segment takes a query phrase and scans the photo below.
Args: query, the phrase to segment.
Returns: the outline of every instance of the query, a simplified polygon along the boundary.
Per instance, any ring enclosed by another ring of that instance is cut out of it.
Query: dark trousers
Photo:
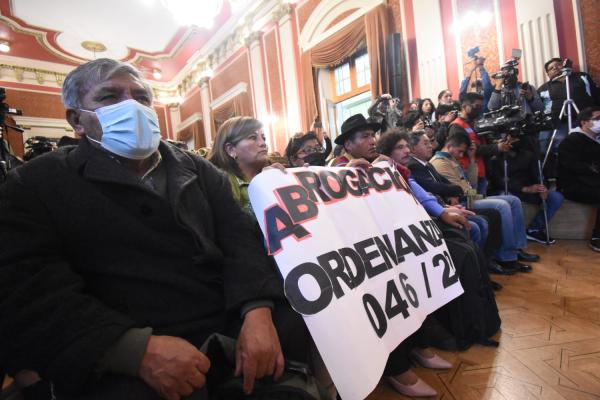
[[[121,375],[107,374],[97,381],[90,383],[87,393],[75,395],[66,394],[55,391],[56,400],[103,400],[107,399],[116,400],[128,400],[132,399],[147,400],[157,400],[162,399],[152,388],[145,384],[142,380]],[[278,333],[285,359],[307,363],[310,347],[310,335],[301,315],[295,312],[285,300],[277,301],[272,313],[273,321]],[[223,333],[236,338],[241,326],[241,320],[231,321],[230,328]],[[49,390],[45,388],[44,396],[26,396],[26,400],[47,399],[51,398],[48,394]],[[187,399],[196,400],[198,395],[194,394]],[[203,343],[192,343],[199,348]],[[43,385],[48,387],[48,383],[44,381]]]
[[[501,228],[501,215],[497,210],[489,208],[490,209],[480,209],[476,210],[476,214],[484,217],[488,222],[488,236],[483,251],[488,261],[494,253],[499,249],[502,243]]]
[[[565,198],[573,201],[588,204],[594,204],[599,205],[597,209],[595,223],[592,234],[592,238],[600,238],[600,187],[595,187],[580,185],[579,185],[561,189],[561,190]]]

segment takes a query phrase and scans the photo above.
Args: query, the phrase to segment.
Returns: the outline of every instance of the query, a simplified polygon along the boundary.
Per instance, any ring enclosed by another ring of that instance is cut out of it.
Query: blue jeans
[[[524,222],[523,211],[520,199],[512,195],[498,195],[475,201],[473,207],[475,210],[482,209],[494,209],[499,211],[501,215],[502,245],[495,255],[496,259],[500,261],[513,261],[517,260],[517,253],[519,249],[526,247],[526,234]]]
[[[546,200],[547,210],[547,218],[549,222],[556,213],[561,206],[564,200],[564,196],[560,192],[554,191],[549,191],[548,196]],[[530,224],[527,230],[535,231],[544,230],[546,229],[544,216],[543,209],[540,201],[540,209]]]
[[[477,215],[467,217],[471,226],[470,234],[472,241],[476,243],[480,249],[483,249],[487,241],[489,227],[487,221],[484,217]]]
[[[477,182],[477,186],[476,191],[477,189],[477,194],[481,194],[485,196],[487,191],[488,184],[488,180],[484,177],[479,177]]]
[[[557,131],[555,137],[552,147],[551,153],[556,154],[558,153],[558,147],[564,138],[566,138],[569,132],[568,124],[567,120],[559,123],[556,127]],[[540,131],[539,135],[539,139],[540,151],[543,159],[550,143],[550,141],[552,136],[553,130],[547,131]]]

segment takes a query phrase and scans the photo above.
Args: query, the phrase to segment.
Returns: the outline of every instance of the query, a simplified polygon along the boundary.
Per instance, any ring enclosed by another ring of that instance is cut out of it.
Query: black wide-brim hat
[[[357,114],[350,117],[344,121],[341,127],[341,134],[335,138],[335,144],[341,145],[355,132],[364,129],[371,129],[376,132],[381,129],[381,124],[374,122],[370,122],[361,114]]]

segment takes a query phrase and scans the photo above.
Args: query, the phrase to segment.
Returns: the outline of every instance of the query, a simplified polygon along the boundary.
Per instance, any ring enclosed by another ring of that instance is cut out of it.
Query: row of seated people
[[[391,355],[384,373],[388,380],[400,393],[411,396],[431,396],[437,393],[411,371],[409,358],[414,358],[423,366],[434,368],[451,368],[450,364],[433,353],[428,347],[433,346],[447,350],[464,350],[474,343],[496,344],[488,338],[496,333],[500,323],[485,265],[484,257],[472,243],[464,231],[472,228],[467,218],[475,217],[473,213],[457,205],[445,207],[434,197],[428,194],[411,178],[407,168],[387,155],[376,153],[375,134],[382,127],[377,123],[368,122],[359,114],[351,117],[342,124],[342,134],[336,138],[336,144],[342,144],[348,150],[332,165],[367,168],[373,163],[379,161],[389,162],[402,173],[416,196],[433,218],[437,218],[444,231],[453,238],[448,247],[455,260],[461,260],[461,282],[467,294],[443,308],[429,317],[419,331],[403,342]],[[248,183],[266,168],[286,169],[284,165],[270,164],[261,122],[251,117],[238,117],[224,122],[215,139],[215,144],[209,156],[209,160],[228,173],[234,196],[242,208],[253,216],[248,195]],[[285,153],[290,166],[323,165],[328,151],[324,150],[316,134],[310,132],[304,135],[299,135],[290,141]],[[484,243],[486,238],[477,237]],[[326,149],[332,146],[327,142]]]
[[[424,129],[433,145],[437,165],[443,153],[448,136],[456,133],[467,134],[470,140],[470,144],[458,160],[463,168],[465,180],[462,184],[456,176],[453,182],[466,188],[466,181],[481,195],[510,193],[520,198],[522,202],[539,206],[540,210],[527,226],[526,239],[540,243],[552,244],[556,241],[550,236],[546,225],[550,222],[563,203],[565,196],[573,201],[597,205],[598,199],[593,189],[587,190],[588,196],[578,192],[574,194],[572,188],[582,184],[586,189],[595,187],[592,182],[597,182],[597,161],[592,157],[596,152],[595,146],[584,146],[587,141],[576,141],[581,147],[572,144],[575,139],[587,136],[593,139],[597,136],[594,116],[599,107],[594,105],[581,111],[577,118],[577,127],[570,132],[575,134],[564,147],[558,146],[558,154],[562,154],[558,159],[558,190],[551,190],[543,175],[538,147],[538,141],[534,135],[527,135],[494,142],[475,134],[472,127],[483,106],[483,99],[479,94],[467,93],[462,98],[459,110],[454,106],[439,106],[437,115],[439,124],[438,130]],[[589,245],[594,251],[600,251],[598,239],[600,225],[596,222]],[[419,126],[409,121],[407,129],[418,130]]]
[[[31,398],[126,399],[179,398],[196,394],[211,379],[211,356],[198,350],[211,333],[218,332],[237,338],[233,374],[241,376],[245,393],[253,392],[256,379],[283,374],[285,358],[310,363],[326,387],[328,378],[304,324],[284,298],[280,279],[258,238],[257,226],[250,217],[246,182],[269,165],[260,123],[252,118],[236,118],[222,126],[209,159],[228,173],[227,177],[202,158],[161,141],[157,118],[151,107],[152,91],[136,69],[112,59],[98,59],[76,68],[66,79],[62,90],[67,119],[82,139],[76,147],[66,147],[42,156],[12,171],[0,189],[0,298],[0,361]],[[399,158],[377,156],[375,137],[377,127],[356,116],[345,122],[342,134],[335,139],[348,154],[367,148],[364,156],[357,152],[348,162],[364,168],[377,158],[394,164],[410,184],[412,190],[430,214],[439,220],[466,293],[427,318],[421,329],[392,352],[385,373],[391,385],[404,394],[429,395],[433,390],[410,371],[409,354],[425,366],[440,368],[449,365],[427,348],[431,346],[460,350],[474,343],[489,344],[500,323],[485,266],[488,261],[464,232],[476,232],[475,215],[458,205],[444,205],[419,187]],[[317,141],[298,139],[288,154],[296,166],[321,145]],[[501,214],[492,211],[483,217],[488,222],[488,238],[473,236],[486,253],[494,252],[493,225],[501,223]],[[403,137],[401,145],[410,148],[411,137]],[[323,398],[336,396],[332,387]]]
[[[215,331],[237,339],[233,364],[227,376],[239,376],[244,393],[252,393],[258,384],[269,385],[269,378],[283,375],[287,359],[310,363],[327,393],[320,398],[336,397],[303,320],[285,300],[280,277],[266,253],[249,210],[246,184],[269,163],[261,123],[250,117],[235,118],[221,126],[209,159],[228,173],[228,177],[203,158],[160,140],[159,120],[151,107],[153,94],[137,69],[112,59],[98,59],[77,67],[67,77],[62,88],[67,120],[81,138],[77,146],[67,146],[38,157],[11,171],[0,189],[0,348],[2,366],[22,388],[25,398],[104,399],[175,399],[200,394],[222,369],[210,353],[199,348]],[[428,367],[447,369],[450,365],[427,348],[432,345],[460,351],[475,343],[495,345],[489,338],[499,329],[499,317],[482,256],[464,233],[470,226],[464,217],[471,213],[458,206],[447,210],[424,192],[418,194],[448,235],[448,246],[456,262],[465,294],[429,316],[420,330],[391,353],[385,374],[393,388],[408,395],[431,395],[435,391],[410,371],[409,356]],[[344,127],[348,139],[366,128],[354,117]],[[398,166],[408,180],[408,171]]]

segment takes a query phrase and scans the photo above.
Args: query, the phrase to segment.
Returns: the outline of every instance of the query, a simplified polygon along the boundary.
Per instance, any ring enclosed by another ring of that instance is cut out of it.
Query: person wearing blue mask
[[[28,376],[40,375],[57,398],[159,399],[189,396],[205,385],[211,360],[197,348],[215,331],[237,338],[235,374],[243,376],[243,390],[249,394],[253,389],[255,378],[282,376],[285,357],[301,361],[308,351],[309,335],[303,322],[284,300],[280,280],[270,265],[261,243],[256,238],[252,221],[234,201],[228,179],[209,162],[162,140],[157,116],[152,107],[152,90],[134,67],[112,59],[97,59],[76,68],[65,78],[62,95],[68,122],[82,139],[77,146],[69,146],[44,155],[12,171],[0,189],[0,259],[0,359],[9,372],[29,370]]]

